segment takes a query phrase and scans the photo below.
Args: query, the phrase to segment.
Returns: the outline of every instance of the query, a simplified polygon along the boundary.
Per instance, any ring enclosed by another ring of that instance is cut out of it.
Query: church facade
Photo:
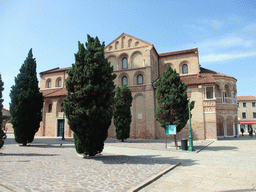
[[[198,48],[164,53],[158,53],[152,44],[124,33],[105,47],[105,56],[111,64],[117,77],[114,81],[117,87],[125,84],[130,88],[133,97],[133,101],[131,109],[132,113],[132,120],[130,134],[130,138],[161,139],[165,138],[165,131],[155,119],[155,114],[157,106],[156,95],[156,83],[161,77],[168,64],[179,73],[181,78],[182,82],[188,84],[188,88],[191,92],[191,100],[195,102],[195,106],[192,112],[192,127],[194,139],[215,139],[223,137],[230,137],[238,135],[237,107],[236,94],[236,78],[216,72],[200,67],[198,53]],[[61,136],[63,129],[66,137],[72,136],[72,132],[69,128],[66,118],[62,110],[63,101],[67,92],[65,88],[64,80],[69,77],[66,72],[69,68],[56,68],[46,71],[40,73],[40,90],[44,96],[43,120],[36,136]],[[179,138],[188,138],[189,132],[188,123],[185,128],[176,136]],[[109,129],[109,137],[115,138],[115,128],[113,122]]]

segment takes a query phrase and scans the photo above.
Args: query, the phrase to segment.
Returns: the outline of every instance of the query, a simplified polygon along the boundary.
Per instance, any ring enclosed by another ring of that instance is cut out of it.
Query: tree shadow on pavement
[[[239,148],[235,147],[223,146],[209,146],[205,148],[202,150],[207,151],[207,150],[210,151],[216,151],[231,150],[236,150]]]
[[[222,141],[231,141],[238,140],[236,141],[243,140],[256,140],[256,138],[254,134],[251,138],[249,135],[243,135],[245,136],[234,137],[220,138],[217,140]]]
[[[2,153],[1,156],[60,156],[57,154],[44,154],[30,153]]]
[[[74,145],[68,145],[62,144],[64,145],[60,144],[47,145],[41,144],[43,145],[31,144],[26,147],[29,147],[44,148],[75,148]]]
[[[183,162],[187,162],[183,165],[182,163],[181,166],[191,166],[197,164],[195,160],[187,159],[181,159],[169,157],[160,157],[156,155],[147,155],[133,156],[119,155],[107,154],[103,154],[103,156],[99,157],[92,157],[90,158],[96,161],[100,161],[105,164],[144,164],[149,165],[160,164],[177,165],[175,164],[185,161]]]
[[[236,190],[232,190],[218,191],[221,192],[248,192],[246,191],[252,192],[256,192],[256,189],[238,189]]]

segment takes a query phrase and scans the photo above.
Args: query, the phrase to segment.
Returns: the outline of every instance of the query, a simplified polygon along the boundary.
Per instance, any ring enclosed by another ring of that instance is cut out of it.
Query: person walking
[[[241,126],[240,130],[242,134],[243,137],[244,130],[243,126],[242,128]]]
[[[254,136],[253,135],[253,130],[251,126],[248,128],[249,136],[250,137]]]

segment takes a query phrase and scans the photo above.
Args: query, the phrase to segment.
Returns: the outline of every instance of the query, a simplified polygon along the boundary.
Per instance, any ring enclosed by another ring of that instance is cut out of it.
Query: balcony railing
[[[221,97],[216,97],[216,103],[222,103],[226,104],[224,103],[229,104],[237,104],[236,98],[229,97],[225,97],[223,101],[223,98]]]

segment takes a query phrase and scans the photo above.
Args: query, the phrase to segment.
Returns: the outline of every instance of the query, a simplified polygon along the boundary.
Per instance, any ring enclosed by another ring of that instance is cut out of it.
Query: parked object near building
[[[244,129],[244,131],[249,133],[249,129],[252,128],[252,131],[256,129],[256,96],[238,96],[237,98],[238,112],[238,116],[240,127]]]
[[[132,120],[130,132],[130,138],[165,139],[165,131],[155,119],[156,105],[156,83],[162,76],[168,64],[179,73],[182,82],[186,83],[191,91],[191,101],[195,101],[195,106],[192,112],[192,121],[193,135],[194,139],[214,139],[238,135],[237,107],[236,92],[236,78],[203,68],[199,66],[198,48],[184,50],[159,54],[155,49],[154,45],[124,33],[105,47],[105,56],[111,64],[117,77],[114,81],[117,86],[127,85],[132,93],[133,100],[131,110],[132,116]],[[65,88],[64,80],[68,77],[66,72],[69,68],[56,68],[46,71],[40,73],[40,90],[43,94],[44,98],[43,119],[41,126],[37,134],[39,136],[61,136],[61,131],[65,131],[65,136],[73,136],[62,110],[63,100],[67,92]],[[188,124],[181,132],[177,134],[177,138],[188,138],[189,132]],[[108,137],[116,138],[115,128],[113,122],[108,131]]]

